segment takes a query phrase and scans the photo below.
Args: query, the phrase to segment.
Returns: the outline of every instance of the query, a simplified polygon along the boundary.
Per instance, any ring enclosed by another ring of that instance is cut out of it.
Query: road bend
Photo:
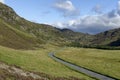
[[[91,77],[93,77],[100,80],[116,80],[116,79],[103,75],[96,72],[94,72],[90,70],[84,68],[73,64],[69,62],[63,60],[55,56],[55,53],[49,53],[49,57],[50,57],[54,60],[60,63],[61,63],[66,66],[72,69],[81,73],[83,73]]]

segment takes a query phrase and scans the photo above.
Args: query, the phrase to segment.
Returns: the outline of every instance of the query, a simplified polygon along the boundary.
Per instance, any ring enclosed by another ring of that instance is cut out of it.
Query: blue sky
[[[118,9],[120,5],[119,2],[119,0],[0,0],[1,1],[3,2],[14,9],[17,13],[18,14],[22,17],[23,17],[28,20],[40,23],[44,23],[54,25],[55,27],[62,28],[67,28],[71,29],[75,31],[87,33],[93,34],[101,32],[107,30],[115,28],[119,28],[119,27],[115,25],[119,25],[119,17],[119,9]],[[105,24],[104,25],[105,21],[109,22],[109,25]],[[114,16],[111,18],[112,17],[107,15],[109,15],[109,14]],[[103,18],[106,17],[105,19]],[[92,22],[90,21],[93,20]],[[100,24],[98,23],[101,22]],[[116,22],[115,21],[116,19]],[[91,23],[88,23],[89,22]]]

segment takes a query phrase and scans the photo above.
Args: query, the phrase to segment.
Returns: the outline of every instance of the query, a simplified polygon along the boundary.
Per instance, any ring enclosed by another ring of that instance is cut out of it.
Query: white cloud
[[[60,12],[61,12],[64,17],[77,16],[79,15],[79,9],[78,11],[70,0],[62,0],[60,1],[59,1],[54,4],[54,8]]]
[[[101,32],[107,30],[111,29],[118,28],[120,27],[120,16],[112,17],[114,18],[109,18],[108,16],[104,15],[97,15],[95,16],[86,16],[82,18],[74,20],[71,20],[66,23],[58,23],[61,24],[63,27],[64,25],[66,29],[67,28],[71,29],[75,31],[87,33],[93,34]],[[59,26],[58,24],[57,26]]]
[[[120,16],[118,16],[111,18],[106,15],[96,15],[88,16],[89,15],[85,16],[79,19],[73,20],[71,20],[65,23],[61,23],[59,22],[60,25],[55,25],[58,27],[62,26],[62,30],[64,28],[68,28],[74,30],[75,31],[87,33],[94,34],[107,30],[111,29],[118,28],[120,27]]]
[[[53,24],[52,25],[58,28],[63,29],[67,27],[66,25],[65,27],[65,24],[60,22],[56,22]]]
[[[96,13],[102,13],[102,6],[98,4],[92,8],[92,11]]]
[[[75,8],[72,3],[71,1],[67,0],[66,1],[62,1],[55,4],[56,7],[62,10],[73,11],[75,10]]]
[[[118,2],[118,4],[117,11],[120,16],[120,0]]]
[[[4,3],[4,0],[0,0],[0,2]]]
[[[118,1],[118,10],[120,10],[120,1]]]
[[[118,1],[118,7],[116,9],[112,10],[109,12],[105,14],[92,15],[88,15],[78,18],[80,19],[69,20],[69,21],[65,23],[60,23],[59,21],[59,23],[62,27],[63,29],[63,27],[74,30],[75,31],[87,33],[94,34],[99,33],[103,31],[110,30],[108,29],[120,28],[120,1]],[[56,25],[56,27],[59,27],[59,25]]]

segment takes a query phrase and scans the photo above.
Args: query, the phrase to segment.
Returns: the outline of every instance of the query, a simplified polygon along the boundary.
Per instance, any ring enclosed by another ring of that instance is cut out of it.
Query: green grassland
[[[17,15],[13,9],[1,3],[0,4],[0,61],[4,62],[8,64],[17,66],[25,70],[44,73],[52,76],[59,77],[67,77],[71,76],[76,77],[82,79],[93,80],[93,79],[83,74],[75,72],[76,71],[71,70],[65,66],[51,59],[48,55],[49,52],[52,52],[57,50],[59,51],[60,46],[63,46],[68,45],[73,42],[78,43],[82,45],[90,44],[94,45],[95,43],[96,45],[103,44],[110,44],[111,42],[119,40],[120,29],[116,30],[114,30],[98,34],[99,35],[92,35],[74,32],[70,30],[66,29],[61,30],[56,28],[49,25],[33,23],[33,22],[28,21],[21,17]],[[76,64],[85,67],[103,74],[111,76],[120,79],[120,51],[105,50],[92,49],[74,48],[66,48],[65,50],[61,51],[56,55],[59,57]],[[2,72],[1,69],[0,72]]]
[[[106,50],[92,49],[78,48],[74,48],[70,47],[72,48],[67,48],[62,51],[61,51],[56,54],[56,56],[65,60],[71,62],[75,64],[89,69],[100,73],[103,74],[120,79],[120,50]]]
[[[33,49],[33,47],[35,47],[37,43],[36,39],[30,35],[18,30],[14,28],[13,27],[2,20],[0,18],[0,45],[12,48],[17,49]]]
[[[0,61],[4,62],[11,65],[15,65],[22,68],[22,69],[30,71],[45,73],[46,74],[57,77],[69,77],[71,76],[76,77],[81,79],[92,80],[94,79],[90,78],[89,77],[84,75],[71,70],[68,68],[57,62],[56,62],[50,58],[48,57],[48,53],[58,48],[50,45],[45,45],[49,47],[45,47],[45,49],[33,50],[16,50],[8,48],[2,47],[0,45]],[[52,48],[47,48],[50,47]]]

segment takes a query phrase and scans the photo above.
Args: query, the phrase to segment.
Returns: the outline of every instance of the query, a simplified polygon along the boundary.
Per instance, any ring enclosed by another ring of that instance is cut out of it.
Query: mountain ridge
[[[14,10],[8,6],[4,4],[0,3],[0,27],[2,31],[2,33],[0,35],[0,45],[13,48],[18,49],[32,49],[43,46],[46,44],[50,44],[58,46],[63,46],[68,45],[75,42],[75,43],[79,43],[81,45],[87,45],[85,46],[94,45],[102,45],[113,46],[112,44],[114,43],[114,47],[115,45],[116,47],[115,42],[119,42],[120,36],[119,38],[120,32],[120,27],[119,29],[115,29],[99,33],[99,34],[94,35],[86,34],[78,32],[75,32],[69,29],[59,29],[54,27],[50,25],[44,24],[35,23],[27,20],[23,18],[16,14]],[[9,37],[5,35],[9,35],[8,34],[13,36],[14,37]],[[3,35],[6,39],[6,42],[3,38]],[[19,39],[14,39],[16,37]],[[6,30],[10,30],[6,32]],[[6,29],[3,28],[6,27]],[[20,42],[23,41],[25,41],[24,42]],[[25,44],[23,45],[22,43],[23,43]],[[15,46],[18,45],[18,47]],[[11,46],[8,45],[10,44]],[[15,42],[17,43],[14,43]],[[3,44],[4,42],[4,45]]]

